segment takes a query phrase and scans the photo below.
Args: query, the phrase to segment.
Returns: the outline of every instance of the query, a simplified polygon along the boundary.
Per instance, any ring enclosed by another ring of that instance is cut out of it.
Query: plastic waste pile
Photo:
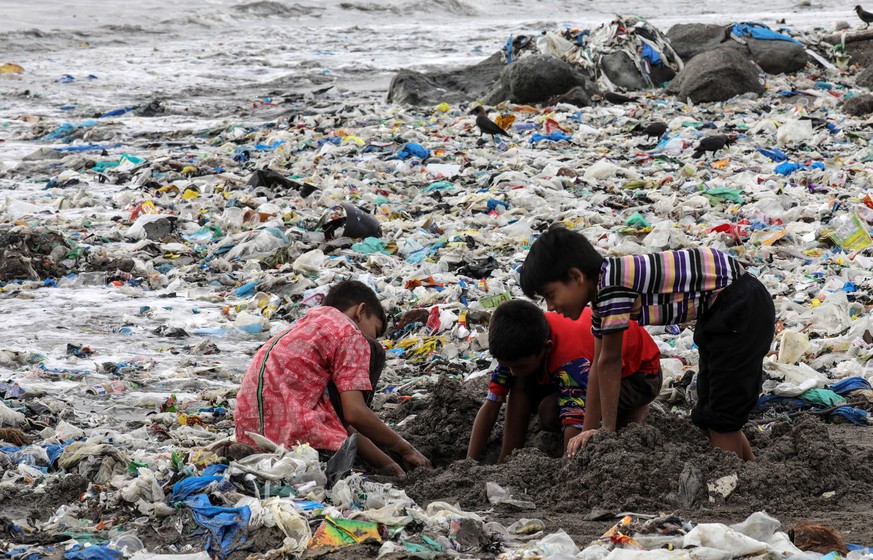
[[[759,511],[740,524],[691,523],[675,515],[661,516],[624,515],[607,533],[581,549],[563,530],[548,534],[543,520],[524,518],[508,525],[486,520],[488,512],[468,512],[448,503],[435,501],[422,508],[392,484],[372,481],[358,473],[347,474],[331,486],[318,453],[304,444],[289,450],[265,440],[245,456],[220,463],[216,453],[225,440],[183,452],[151,453],[138,448],[133,436],[101,437],[46,447],[24,445],[17,452],[18,468],[5,474],[3,485],[38,479],[41,471],[63,470],[88,474],[90,484],[77,502],[59,507],[44,523],[3,517],[5,558],[37,558],[62,556],[73,559],[202,560],[209,558],[225,559],[241,553],[256,553],[265,558],[290,557],[316,557],[354,546],[378,547],[378,557],[394,553],[413,558],[430,558],[446,553],[462,558],[476,558],[484,554],[508,560],[536,557],[561,558],[650,558],[656,549],[659,558],[687,558],[690,550],[723,558],[740,558],[755,555],[776,558],[838,558],[799,550],[780,528],[780,522]],[[525,503],[515,500],[497,484],[487,483],[492,503],[505,502],[527,509]],[[178,536],[172,546],[155,546],[149,529],[174,531]],[[271,535],[258,550],[249,544],[260,531]],[[862,558],[869,550],[849,544],[850,558]]]
[[[642,19],[631,16],[618,16],[611,22],[592,29],[569,29],[562,31],[547,31],[535,38],[525,35],[510,38],[503,51],[504,59],[509,63],[519,58],[533,54],[543,54],[558,57],[583,69],[607,90],[614,91],[617,87],[604,70],[604,57],[616,53],[622,53],[645,81],[648,87],[661,87],[661,83],[652,76],[652,68],[667,68],[674,73],[683,69],[683,62],[672,48],[668,39],[659,29]]]
[[[30,512],[18,510],[2,539],[25,546],[28,535],[49,533],[79,542],[74,558],[154,519],[174,520],[191,515],[177,534],[208,533],[212,555],[237,546],[242,527],[278,527],[292,551],[311,540],[304,530],[313,511],[327,511],[321,536],[333,543],[349,532],[351,502],[336,502],[317,478],[312,460],[269,452],[256,467],[242,458],[222,469],[207,448],[232,433],[233,398],[250,356],[258,346],[322,300],[332,281],[355,276],[375,289],[393,317],[384,342],[390,356],[382,401],[421,396],[437,373],[469,378],[488,370],[487,328],[490,312],[503,301],[520,296],[516,271],[533,239],[553,222],[584,232],[605,254],[620,255],[707,244],[736,254],[775,296],[779,322],[763,398],[753,420],[762,429],[805,413],[862,426],[869,425],[873,345],[869,308],[873,303],[871,148],[866,121],[843,114],[840,103],[864,91],[850,74],[830,75],[811,67],[795,76],[768,76],[764,97],[742,96],[716,106],[693,106],[655,92],[626,105],[536,107],[507,104],[495,108],[512,137],[497,144],[482,142],[465,105],[411,111],[347,92],[311,94],[304,99],[253,98],[250,113],[178,126],[179,115],[156,112],[154,104],[63,108],[52,114],[4,116],[2,133],[14,163],[0,169],[0,303],[15,314],[0,350],[0,492],[24,488],[51,496],[65,479],[89,483],[34,526],[25,521]],[[445,519],[450,529],[410,541],[369,525],[361,530],[408,554],[426,555],[453,546],[451,522],[473,515],[441,506],[420,513],[399,494],[379,506],[355,507],[362,512],[385,508],[384,517],[365,519],[388,528]],[[695,351],[690,329],[651,328],[663,356],[666,399],[680,415],[694,398]],[[715,154],[691,157],[700,138],[718,132],[731,135],[735,142]],[[664,136],[651,140],[636,133],[652,120],[668,124]],[[314,479],[296,483],[288,474],[301,459]],[[148,118],[175,131],[157,134],[142,123]],[[356,477],[345,483],[357,495],[368,482]],[[301,512],[301,499],[325,505]],[[495,499],[523,501],[492,488]],[[564,45],[548,33],[549,49]]]

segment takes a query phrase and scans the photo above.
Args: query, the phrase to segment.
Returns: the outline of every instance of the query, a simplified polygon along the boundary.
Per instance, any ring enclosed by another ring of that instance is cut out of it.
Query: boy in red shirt
[[[563,432],[565,450],[570,439],[582,432],[589,369],[594,355],[594,339],[591,333],[591,312],[587,308],[577,320],[572,320],[555,313],[545,313],[533,303],[521,299],[502,304],[494,313],[489,324],[489,351],[500,364],[492,374],[488,396],[477,415],[468,447],[468,458],[480,460],[503,401],[509,396],[499,462],[503,462],[512,451],[524,445],[530,414],[536,410],[544,429]],[[654,339],[633,321],[625,334],[620,405],[621,426],[634,422],[642,422],[661,387],[660,353]]]
[[[381,473],[396,476],[404,475],[403,469],[379,447],[395,452],[411,467],[431,467],[430,462],[411,445],[386,425],[367,406],[367,396],[377,379],[384,361],[371,373],[371,340],[384,333],[386,326],[385,312],[375,293],[362,282],[345,280],[332,287],[320,307],[314,308],[287,329],[274,337],[258,350],[245,375],[238,393],[235,414],[236,439],[242,443],[255,444],[246,432],[258,433],[279,444],[289,447],[306,442],[316,449],[332,452],[338,450],[350,433],[359,432],[358,456]],[[337,405],[331,404],[331,392]]]

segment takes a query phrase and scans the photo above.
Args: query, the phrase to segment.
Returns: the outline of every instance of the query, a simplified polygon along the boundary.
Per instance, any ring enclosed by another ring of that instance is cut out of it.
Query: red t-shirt
[[[537,379],[542,385],[553,381],[556,374],[568,372],[577,376],[584,375],[586,379],[576,379],[575,383],[587,387],[587,371],[594,356],[594,337],[591,332],[592,322],[591,307],[586,307],[578,319],[574,321],[557,313],[549,312],[545,313],[551,332],[552,349],[548,357],[546,374]],[[660,352],[657,345],[648,332],[635,321],[630,321],[629,328],[624,331],[622,350],[622,378],[627,377],[636,373],[657,374],[660,368]],[[489,388],[489,394],[501,399],[505,398],[509,392],[510,374],[507,368],[500,366],[492,373]],[[576,363],[581,359],[586,359],[588,368],[581,372],[578,367],[568,369],[567,364]],[[567,380],[569,384],[573,384],[571,380]]]
[[[660,352],[657,345],[648,332],[635,321],[630,320],[628,329],[623,332],[622,355],[622,378],[627,377],[636,373],[657,374],[660,368]],[[586,306],[578,320],[584,326],[586,335],[581,339],[581,343],[586,349],[590,347],[591,360],[593,359],[594,345],[594,337],[592,333],[592,312],[590,306]]]
[[[329,399],[326,389],[329,382],[333,380],[339,392],[356,390],[365,391],[371,390],[369,371],[370,346],[367,340],[350,318],[334,307],[315,307],[287,329],[274,337],[258,350],[245,375],[237,396],[237,405],[234,414],[237,441],[253,445],[246,432],[258,433],[288,448],[299,443],[309,443],[313,448],[336,451],[348,435]]]

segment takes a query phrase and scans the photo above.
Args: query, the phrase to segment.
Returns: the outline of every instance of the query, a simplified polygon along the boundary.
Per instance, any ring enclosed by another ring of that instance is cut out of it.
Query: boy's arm
[[[501,450],[498,462],[502,463],[514,450],[523,446],[526,439],[531,407],[530,399],[524,389],[528,380],[527,378],[517,378],[515,385],[510,391],[505,417],[503,438]]]
[[[472,430],[467,453],[467,459],[481,460],[491,432],[497,420],[500,408],[502,403],[496,400],[489,400],[484,402],[477,413]]]
[[[563,451],[567,452],[568,448],[568,444],[571,439],[576,436],[583,432],[580,428],[573,426],[568,426],[563,429]]]
[[[618,405],[621,385],[622,351],[623,331],[604,334],[599,345],[599,352],[597,352],[597,342],[595,342],[595,351],[598,355],[596,359],[596,382],[599,386],[600,414],[602,418],[601,428],[607,431],[614,432],[617,428]]]
[[[366,405],[362,391],[351,390],[339,393],[345,421],[360,433],[377,445],[383,448],[395,451],[400,454],[407,463],[413,467],[432,468],[431,462],[419,452],[415,448],[378,418]]]
[[[594,338],[594,354],[589,373],[588,384],[586,395],[586,407],[584,420],[583,431],[595,430],[600,428],[602,419],[601,408],[598,360],[601,352],[601,338]]]

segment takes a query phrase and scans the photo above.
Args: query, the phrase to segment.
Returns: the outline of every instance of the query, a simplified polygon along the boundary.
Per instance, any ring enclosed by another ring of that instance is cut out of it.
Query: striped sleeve
[[[636,291],[622,286],[610,286],[599,290],[592,309],[592,334],[599,339],[605,334],[626,330],[629,325],[633,306],[639,295]]]

